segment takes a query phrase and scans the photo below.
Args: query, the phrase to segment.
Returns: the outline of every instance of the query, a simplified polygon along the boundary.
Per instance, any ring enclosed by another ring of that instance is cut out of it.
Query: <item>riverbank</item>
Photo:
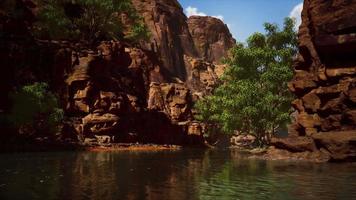
[[[152,151],[171,150],[180,150],[184,147],[183,146],[177,145],[172,145],[164,144],[166,145],[154,144],[149,144],[129,143],[118,143],[116,144],[112,144],[109,146],[98,146],[88,147],[84,147],[84,150],[95,152],[115,151]]]
[[[121,151],[155,151],[170,150],[174,151],[183,149],[185,147],[180,145],[162,144],[157,144],[127,143],[113,143],[109,145],[81,145],[77,143],[23,143],[19,144],[1,144],[0,149],[0,153],[11,153],[34,152],[51,152],[74,151],[81,151],[98,152]]]

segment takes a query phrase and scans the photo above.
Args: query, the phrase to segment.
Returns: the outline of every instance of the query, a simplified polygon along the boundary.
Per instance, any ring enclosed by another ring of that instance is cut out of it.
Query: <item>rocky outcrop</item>
[[[190,69],[187,77],[187,81],[186,82],[188,86],[192,91],[194,100],[201,98],[206,95],[210,94],[217,85],[219,82],[219,78],[221,75],[219,72],[224,65],[215,65],[202,59],[185,56],[186,65]]]
[[[186,79],[187,71],[184,62],[184,54],[193,57],[198,56],[186,22],[187,18],[184,14],[182,8],[177,0],[132,0],[132,2],[139,14],[143,16],[145,23],[148,27],[151,33],[151,38],[149,42],[144,44],[144,48],[156,51],[162,63],[162,68],[165,69],[168,77],[176,77],[184,81]]]
[[[295,122],[289,127],[289,139],[275,141],[273,144],[277,147],[291,151],[294,149],[306,150],[312,152],[324,152],[332,160],[345,160],[356,159],[355,152],[356,148],[356,144],[353,140],[356,135],[356,103],[355,99],[356,93],[356,60],[354,54],[356,51],[356,16],[355,12],[356,8],[356,3],[352,1],[339,1],[305,0],[302,15],[302,24],[299,31],[299,53],[294,64],[295,74],[293,79],[289,85],[291,91],[297,96],[296,100],[292,104],[295,110]],[[316,149],[307,148],[298,148],[300,141],[305,141],[303,140],[315,143]]]
[[[228,50],[235,45],[236,41],[233,38],[227,26],[219,19],[211,17],[207,17],[193,16],[188,19],[184,14],[180,4],[175,0],[142,0],[131,0],[139,14],[142,15],[151,33],[151,38],[149,42],[145,42],[141,45],[146,49],[155,51],[159,56],[161,63],[162,70],[168,79],[174,80],[174,78],[178,78],[183,81],[189,80],[192,73],[192,67],[189,63],[193,59],[202,60],[214,64],[221,64],[221,59],[228,54]]]
[[[157,60],[146,51],[128,46],[118,42],[104,42],[94,51],[73,51],[71,59],[72,69],[66,81],[68,90],[66,111],[72,120],[73,127],[85,145],[91,144],[117,142],[148,142],[166,144],[185,144],[192,143],[196,144],[203,143],[202,132],[197,131],[197,124],[193,122],[191,93],[185,83],[162,83],[166,81],[160,73],[160,68]]]
[[[188,25],[189,29],[194,41],[195,46],[198,52],[200,58],[202,58],[207,61],[217,64],[221,63],[221,59],[228,54],[229,49],[233,47],[236,43],[236,42],[229,30],[226,24],[225,24],[219,19],[213,17],[207,16],[192,16],[188,18]]]
[[[170,84],[164,83],[160,84],[153,82],[151,82],[148,99],[148,109],[152,111],[159,111],[163,112],[170,118],[172,122],[186,122],[192,119],[191,108],[190,109],[191,103],[191,98],[189,89],[182,84],[168,83]]]
[[[32,1],[18,0],[17,3],[25,15],[21,18],[11,18],[0,9],[0,31],[6,32],[0,35],[8,38],[1,38],[0,55],[9,72],[0,74],[2,83],[0,89],[4,89],[6,97],[10,91],[35,82],[48,82],[51,91],[59,97],[61,107],[65,112],[65,118],[62,128],[62,134],[56,134],[65,139],[70,138],[72,142],[76,142],[76,136],[84,145],[99,144],[109,145],[114,142],[134,142],[166,144],[202,144],[206,126],[194,120],[193,102],[211,92],[218,82],[218,78],[226,66],[211,63],[198,53],[188,27],[187,18],[177,0],[132,0],[133,5],[142,16],[151,33],[151,40],[138,45],[134,45],[116,41],[103,41],[96,47],[74,42],[38,40],[34,38],[28,30],[36,16],[30,10],[36,8]],[[0,115],[11,103],[8,98],[3,98],[8,102],[0,102]]]

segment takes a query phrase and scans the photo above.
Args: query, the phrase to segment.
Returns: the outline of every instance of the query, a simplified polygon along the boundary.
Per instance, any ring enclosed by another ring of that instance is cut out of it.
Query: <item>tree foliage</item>
[[[39,18],[38,22],[35,27],[35,31],[39,37],[54,39],[66,39],[83,41],[87,41],[92,44],[99,40],[108,39],[124,39],[124,31],[126,34],[126,39],[133,40],[148,39],[149,33],[140,16],[138,16],[132,5],[130,0],[39,0],[40,7]],[[129,27],[125,26],[124,22],[130,24]]]
[[[64,115],[63,110],[59,108],[58,100],[55,95],[50,92],[47,83],[36,83],[32,85],[23,86],[21,90],[11,95],[13,101],[13,105],[11,113],[9,119],[16,127],[21,128],[31,129],[32,132],[52,133],[57,131],[58,126],[62,121]]]
[[[297,36],[293,28],[294,23],[292,19],[285,19],[283,30],[280,30],[276,24],[264,23],[266,34],[256,33],[250,36],[247,41],[247,45],[239,44],[231,50],[231,55],[226,61],[228,68],[222,79],[222,84],[215,90],[213,95],[199,101],[196,106],[199,112],[197,118],[203,121],[213,124],[217,124],[223,133],[230,134],[236,131],[246,134],[252,134],[256,136],[260,144],[264,144],[268,143],[270,136],[274,134],[277,130],[285,125],[290,120],[290,104],[292,96],[288,90],[287,83],[293,76],[292,67],[292,59],[297,51]]]

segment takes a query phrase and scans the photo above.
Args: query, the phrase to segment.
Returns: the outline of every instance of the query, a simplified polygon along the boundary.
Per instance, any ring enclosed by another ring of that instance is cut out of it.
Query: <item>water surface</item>
[[[138,152],[79,152],[45,153],[0,154],[0,199],[44,199],[48,200],[57,199],[156,199],[160,200],[171,199],[187,200],[192,199],[271,199],[276,200],[311,199],[356,199],[356,164],[317,164],[281,161],[266,161],[255,159],[247,159],[239,153],[234,151],[219,151],[184,150],[180,151]]]

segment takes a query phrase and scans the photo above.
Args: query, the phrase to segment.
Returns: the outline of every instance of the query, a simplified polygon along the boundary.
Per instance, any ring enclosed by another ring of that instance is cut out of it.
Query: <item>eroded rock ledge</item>
[[[299,53],[294,63],[295,74],[293,79],[289,85],[291,91],[296,95],[296,99],[292,104],[295,110],[295,121],[289,128],[289,138],[285,139],[273,139],[272,144],[279,150],[284,150],[295,153],[292,155],[301,155],[303,152],[317,155],[316,157],[310,156],[305,156],[314,159],[339,161],[352,160],[356,160],[356,62],[355,56],[356,48],[356,13],[356,4],[352,1],[339,1],[305,0],[302,15],[302,24],[299,31]]]
[[[84,143],[96,142],[104,144],[114,142],[136,142],[166,144],[184,144],[198,142],[193,140],[202,139],[202,132],[192,131],[191,126],[197,126],[194,122],[191,109],[192,103],[191,93],[185,83],[168,83],[160,73],[160,67],[154,55],[146,51],[125,45],[119,42],[103,42],[98,46],[97,51],[81,52],[72,51],[65,53],[72,56],[67,56],[70,71],[66,80],[67,90],[64,100],[66,104],[66,113],[71,117],[73,128],[82,139]]]

